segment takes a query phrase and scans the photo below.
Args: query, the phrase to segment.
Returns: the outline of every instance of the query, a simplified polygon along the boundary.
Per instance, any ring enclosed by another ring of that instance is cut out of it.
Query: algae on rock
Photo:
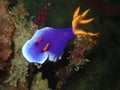
[[[27,84],[26,78],[28,75],[28,63],[22,55],[21,50],[24,43],[32,36],[32,31],[33,33],[35,29],[36,31],[36,25],[31,21],[33,20],[27,20],[26,17],[28,16],[28,12],[25,10],[24,5],[22,2],[19,2],[18,6],[14,7],[12,11],[11,10],[11,15],[12,15],[14,19],[14,23],[16,28],[15,37],[13,41],[14,43],[14,56],[11,60],[11,68],[9,72],[10,74],[9,78],[5,81],[7,83],[12,86],[16,87],[20,85],[23,85],[23,87],[26,82]]]
[[[42,79],[42,73],[40,72],[36,74],[32,82],[32,86],[30,90],[50,90],[52,89],[48,88],[48,83],[47,79]]]
[[[8,90],[6,87],[0,84],[0,90]]]
[[[15,37],[13,41],[14,43],[14,56],[11,61],[11,68],[9,72],[10,74],[9,78],[4,82],[6,82],[10,85],[15,87],[23,85],[23,86],[27,83],[28,83],[26,79],[26,78],[28,75],[28,63],[22,55],[21,50],[24,43],[30,38],[31,38],[34,32],[37,28],[37,26],[33,23],[32,19],[28,20],[27,21],[26,16],[30,15],[26,12],[26,11],[24,7],[24,4],[23,3],[19,3],[17,7],[14,7],[11,13],[13,15],[14,19],[14,23],[16,28]],[[34,78],[32,82],[31,90],[50,90],[52,89],[48,88],[48,83],[47,79],[42,79],[42,73],[37,73]],[[41,66],[42,65],[36,64],[35,64],[39,69]]]

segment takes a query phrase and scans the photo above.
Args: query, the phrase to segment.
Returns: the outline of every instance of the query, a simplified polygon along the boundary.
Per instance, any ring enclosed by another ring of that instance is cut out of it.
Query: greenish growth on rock
[[[15,28],[16,26],[15,36],[13,40],[14,46],[14,56],[11,60],[11,67],[9,71],[10,76],[9,77],[5,82],[12,86],[16,87],[20,85],[23,85],[24,87],[25,83],[27,83],[26,78],[28,75],[28,63],[22,55],[21,50],[23,45],[28,39],[32,37],[32,33],[36,30],[36,25],[32,22],[32,18],[31,20],[27,20],[26,17],[29,15],[27,11],[25,10],[24,5],[22,2],[18,2],[20,3],[15,7],[13,9],[11,12],[12,17],[13,15],[14,20]]]
[[[52,90],[48,87],[48,83],[47,79],[42,79],[42,73],[40,72],[36,74],[32,82],[32,85],[31,90]]]
[[[22,48],[23,44],[30,38],[31,38],[34,32],[37,28],[37,27],[32,20],[32,16],[28,21],[27,16],[29,16],[28,12],[26,11],[24,6],[23,2],[19,2],[18,6],[13,8],[11,15],[12,14],[14,18],[14,21],[16,29],[15,36],[17,37],[14,39],[15,47],[15,52]]]
[[[5,86],[1,85],[0,86],[0,90],[8,90]]]
[[[84,58],[80,60],[79,61],[79,62],[75,64],[74,69],[75,71],[79,71],[79,69],[80,69],[82,65],[84,65],[88,62],[89,62],[91,61],[85,58]]]
[[[34,65],[38,68],[36,69],[40,69],[42,65],[38,63],[34,63]]]
[[[26,78],[28,74],[27,69],[28,71],[28,62],[25,60],[24,59],[20,53],[19,51],[18,54],[17,52],[15,56],[11,61],[12,65],[9,72],[10,74],[9,78],[5,81],[7,83],[11,86],[17,87],[19,85],[24,85],[26,82]]]

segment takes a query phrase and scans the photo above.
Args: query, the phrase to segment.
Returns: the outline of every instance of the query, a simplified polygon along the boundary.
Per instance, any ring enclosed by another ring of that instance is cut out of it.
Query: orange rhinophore
[[[94,20],[94,18],[90,18],[90,19],[83,20],[90,10],[91,9],[88,9],[81,14],[79,14],[80,8],[79,6],[75,11],[73,15],[73,19],[72,24],[73,33],[78,37],[85,36],[83,35],[88,36],[98,36],[99,33],[96,33],[86,32],[81,29],[78,28],[78,25],[81,24],[85,24],[89,23]]]

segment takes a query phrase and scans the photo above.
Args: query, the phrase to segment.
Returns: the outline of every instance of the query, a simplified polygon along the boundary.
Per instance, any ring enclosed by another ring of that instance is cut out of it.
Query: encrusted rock
[[[11,43],[13,35],[13,34],[15,30],[15,28],[12,16],[8,13],[8,9],[9,3],[7,0],[0,0],[0,69],[3,69],[7,67],[7,62],[9,59],[12,53],[11,45],[12,41]]]

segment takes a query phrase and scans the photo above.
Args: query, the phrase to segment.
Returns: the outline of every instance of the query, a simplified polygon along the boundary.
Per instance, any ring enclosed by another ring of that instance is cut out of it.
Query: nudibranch
[[[22,48],[22,53],[24,57],[25,57],[28,62],[37,63],[43,64],[46,60],[52,61],[54,62],[60,58],[63,52],[66,45],[69,41],[70,40],[74,37],[76,36],[80,38],[80,36],[86,35],[93,36],[97,36],[97,33],[86,32],[78,28],[78,25],[81,24],[86,24],[92,21],[94,19],[92,18],[84,20],[83,19],[87,14],[89,11],[89,9],[85,11],[80,15],[79,16],[80,7],[78,7],[75,11],[73,15],[72,27],[71,27],[60,29],[53,28],[49,27],[45,27],[41,29],[38,29],[35,33],[32,38],[25,43]]]

